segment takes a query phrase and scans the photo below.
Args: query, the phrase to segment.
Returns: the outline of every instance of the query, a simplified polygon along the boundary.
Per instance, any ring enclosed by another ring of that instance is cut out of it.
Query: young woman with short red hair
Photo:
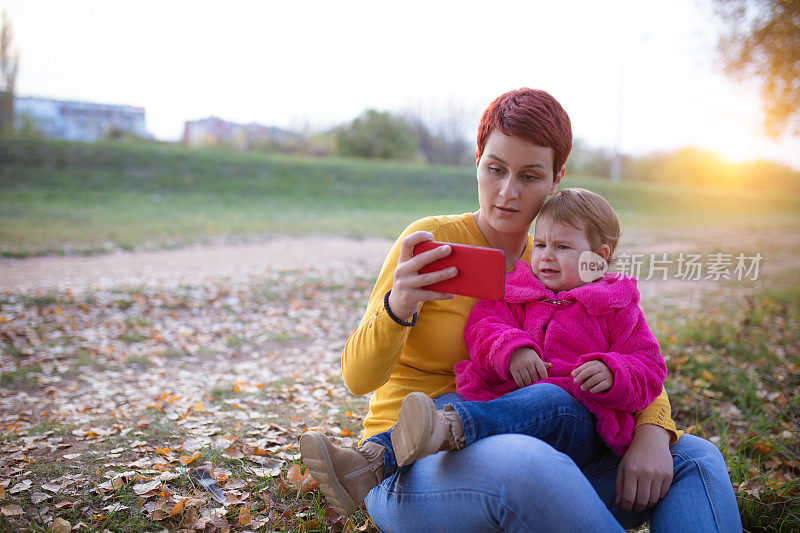
[[[420,275],[419,269],[451,252],[446,245],[412,257],[413,246],[426,239],[503,249],[508,270],[519,260],[531,261],[533,242],[529,230],[540,209],[562,180],[572,141],[570,120],[560,104],[547,92],[525,88],[500,95],[485,111],[479,124],[477,158],[478,210],[473,213],[429,217],[412,223],[400,236],[386,258],[359,327],[348,340],[341,358],[344,381],[353,394],[372,394],[359,449],[350,451],[333,446],[323,434],[305,434],[301,440],[302,455],[332,506],[348,513],[363,499],[374,523],[383,531],[622,531],[650,520],[651,531],[741,531],[738,510],[724,460],[713,443],[677,430],[671,416],[666,391],[636,415],[631,445],[621,458],[603,446],[595,430],[594,420],[586,408],[558,386],[537,382],[489,402],[465,402],[455,391],[454,364],[469,358],[463,337],[465,322],[477,299],[432,292],[422,287],[456,275],[451,269]],[[416,390],[433,397],[437,408],[456,403],[471,423],[463,429],[465,441],[462,449],[425,456],[407,467],[398,468],[388,431],[397,421],[402,400]]]

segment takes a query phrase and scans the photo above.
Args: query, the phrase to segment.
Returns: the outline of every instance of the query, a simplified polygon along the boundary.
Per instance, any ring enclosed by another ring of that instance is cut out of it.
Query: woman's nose
[[[510,176],[505,177],[502,183],[500,190],[500,195],[505,199],[515,199],[517,196],[516,183],[513,177],[509,175]]]

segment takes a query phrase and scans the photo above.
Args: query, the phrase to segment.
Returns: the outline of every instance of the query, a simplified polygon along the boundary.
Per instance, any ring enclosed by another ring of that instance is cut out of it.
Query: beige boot
[[[464,447],[464,432],[459,414],[450,406],[445,406],[444,410],[438,412],[432,399],[422,392],[412,392],[403,400],[396,425],[392,430],[391,439],[398,466],[406,466],[421,458],[439,451],[457,450]]]
[[[342,448],[335,445],[321,432],[307,432],[300,437],[300,447],[302,459],[325,496],[329,505],[342,515],[349,516],[363,501],[368,492],[382,481],[384,468],[383,455],[385,448],[375,442],[367,441],[356,449]]]

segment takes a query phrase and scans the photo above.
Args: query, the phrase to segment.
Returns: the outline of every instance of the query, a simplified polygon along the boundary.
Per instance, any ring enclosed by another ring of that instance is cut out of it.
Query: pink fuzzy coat
[[[614,452],[621,456],[630,444],[634,427],[634,413],[646,407],[661,393],[666,370],[657,340],[648,327],[638,303],[639,295],[634,278],[609,273],[599,280],[556,294],[542,285],[526,262],[520,260],[507,275],[504,301],[482,300],[475,306],[466,323],[464,336],[470,359],[459,362],[454,368],[457,391],[464,399],[484,401],[493,399],[518,389],[509,371],[509,357],[518,348],[531,347],[546,361],[551,363],[547,378],[538,382],[552,383],[566,390],[597,417],[597,432]],[[590,360],[601,360],[613,372],[614,382],[610,389],[601,393],[582,391],[569,374],[577,367]]]

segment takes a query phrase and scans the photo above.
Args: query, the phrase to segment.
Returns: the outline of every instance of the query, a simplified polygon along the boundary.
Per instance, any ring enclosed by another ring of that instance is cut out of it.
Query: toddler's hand
[[[593,393],[597,393],[605,391],[609,389],[613,386],[614,380],[613,374],[607,365],[598,360],[592,360],[581,365],[572,371],[571,375],[576,383],[582,383],[581,390],[588,390]]]
[[[517,349],[513,352],[509,360],[509,371],[518,387],[522,388],[531,384],[534,382],[547,377],[547,367],[551,366],[551,363],[543,362],[534,349],[527,347]]]

